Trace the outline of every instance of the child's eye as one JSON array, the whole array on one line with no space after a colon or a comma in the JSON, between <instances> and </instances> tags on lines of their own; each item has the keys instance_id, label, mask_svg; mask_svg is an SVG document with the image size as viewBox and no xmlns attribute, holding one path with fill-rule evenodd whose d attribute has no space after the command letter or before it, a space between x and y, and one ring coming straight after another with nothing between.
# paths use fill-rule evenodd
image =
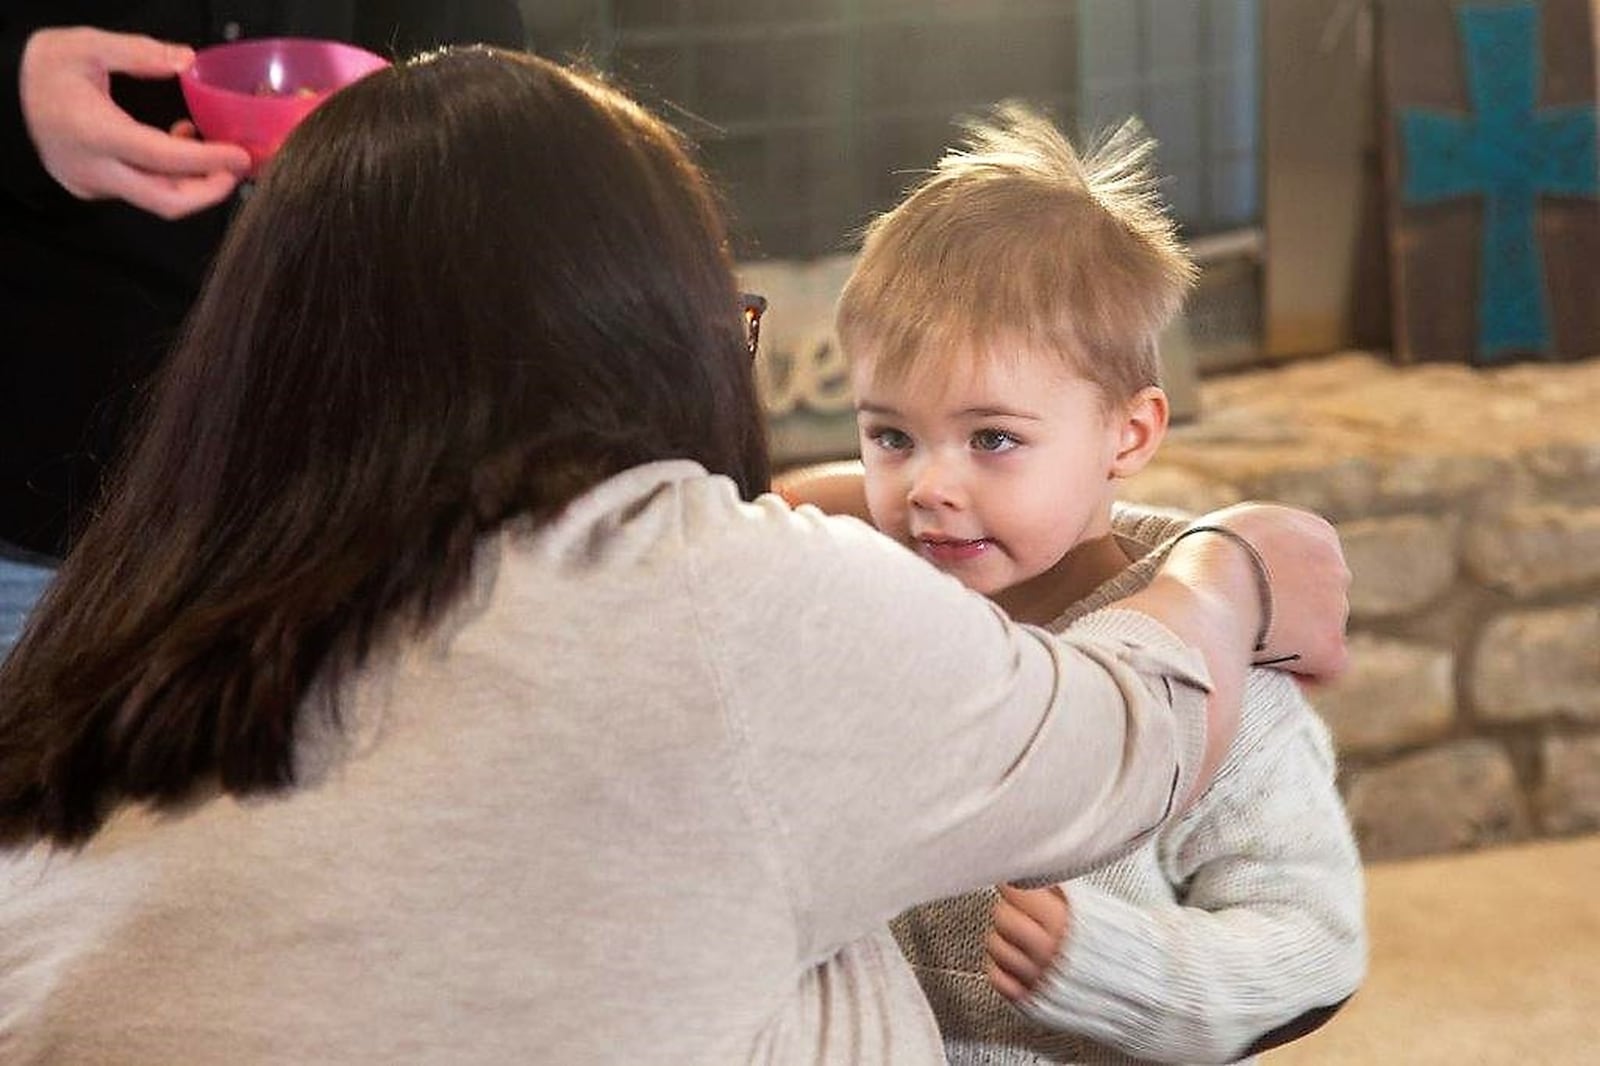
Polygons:
<instances>
[{"instance_id":1,"label":"child's eye","mask_svg":"<svg viewBox=\"0 0 1600 1066\"><path fill-rule=\"evenodd\" d=\"M868 438L880 447L888 451L899 451L908 450L912 443L909 435L897 429L890 427L871 428L867 433Z\"/></svg>"},{"instance_id":2,"label":"child's eye","mask_svg":"<svg viewBox=\"0 0 1600 1066\"><path fill-rule=\"evenodd\" d=\"M1010 433L995 429L981 429L972 434L971 443L976 450L984 452L1004 452L1020 445L1021 441Z\"/></svg>"}]
</instances>

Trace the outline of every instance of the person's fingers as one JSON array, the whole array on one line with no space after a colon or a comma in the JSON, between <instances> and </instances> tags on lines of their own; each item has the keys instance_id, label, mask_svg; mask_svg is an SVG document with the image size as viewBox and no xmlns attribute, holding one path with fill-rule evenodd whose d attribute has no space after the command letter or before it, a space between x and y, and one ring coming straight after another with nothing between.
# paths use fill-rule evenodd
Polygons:
<instances>
[{"instance_id":1,"label":"person's fingers","mask_svg":"<svg viewBox=\"0 0 1600 1066\"><path fill-rule=\"evenodd\" d=\"M992 933L1028 958L1032 967L1038 969L1047 965L1054 958L1058 939L1042 926L1026 911L1002 901L991 911Z\"/></svg>"},{"instance_id":2,"label":"person's fingers","mask_svg":"<svg viewBox=\"0 0 1600 1066\"><path fill-rule=\"evenodd\" d=\"M1053 940L1059 942L1066 932L1069 919L1069 905L1063 892L1058 885L1037 889L1027 889L1003 883L999 888L999 893L1004 901L1027 916Z\"/></svg>"},{"instance_id":3,"label":"person's fingers","mask_svg":"<svg viewBox=\"0 0 1600 1066\"><path fill-rule=\"evenodd\" d=\"M1326 678L1309 676L1302 674L1292 674L1292 679L1297 685L1304 696L1309 699L1313 699L1329 687L1331 682Z\"/></svg>"},{"instance_id":4,"label":"person's fingers","mask_svg":"<svg viewBox=\"0 0 1600 1066\"><path fill-rule=\"evenodd\" d=\"M986 976L993 988L1006 999L1015 1002L1025 1001L1029 995L1029 988L1025 986L1012 975L998 966L992 958L986 956L984 966Z\"/></svg>"},{"instance_id":5,"label":"person's fingers","mask_svg":"<svg viewBox=\"0 0 1600 1066\"><path fill-rule=\"evenodd\" d=\"M145 78L174 77L193 64L195 56L192 48L182 44L163 41L144 35L107 32L87 27L75 28L72 32L87 35L84 44L84 53L94 55L103 69Z\"/></svg>"},{"instance_id":6,"label":"person's fingers","mask_svg":"<svg viewBox=\"0 0 1600 1066\"><path fill-rule=\"evenodd\" d=\"M1266 639L1263 646L1255 649L1254 661L1272 661L1292 673L1323 679L1335 678L1348 666L1347 628L1350 574L1335 528L1324 517L1301 509L1247 502L1214 512L1200 519L1200 528L1224 526L1251 548L1262 564L1252 568L1259 582L1264 579L1267 587L1258 593ZM1197 538L1213 553L1229 547L1209 538Z\"/></svg>"},{"instance_id":7,"label":"person's fingers","mask_svg":"<svg viewBox=\"0 0 1600 1066\"><path fill-rule=\"evenodd\" d=\"M164 131L137 123L119 123L108 131L106 149L122 162L149 174L179 176L206 176L219 171L230 171L236 180L247 172L250 166L250 156L242 146L219 142L206 142L174 135Z\"/></svg>"},{"instance_id":8,"label":"person's fingers","mask_svg":"<svg viewBox=\"0 0 1600 1066\"><path fill-rule=\"evenodd\" d=\"M1322 557L1320 566L1311 568L1291 579L1300 582L1299 590L1285 589L1279 598L1284 621L1269 638L1265 654L1270 657L1300 656L1283 665L1292 672L1323 680L1339 676L1347 668L1349 653L1347 639L1351 574L1341 548L1337 530L1322 516L1302 512L1300 516L1311 540L1302 550L1301 557L1315 562L1318 549ZM1298 604L1323 602L1324 608L1313 618L1296 617Z\"/></svg>"},{"instance_id":9,"label":"person's fingers","mask_svg":"<svg viewBox=\"0 0 1600 1066\"><path fill-rule=\"evenodd\" d=\"M171 77L194 62L191 48L142 36L109 32L89 27L42 28L29 36L19 64L18 90L23 120L45 170L67 191L87 201L116 196L170 219L210 206L228 195L251 166L249 154L237 145L211 144L143 125L121 110L109 94L109 71L124 72L146 77Z\"/></svg>"},{"instance_id":10,"label":"person's fingers","mask_svg":"<svg viewBox=\"0 0 1600 1066\"><path fill-rule=\"evenodd\" d=\"M230 171L217 171L202 175L180 175L152 174L121 164L114 164L105 171L101 184L106 193L167 220L184 217L222 202L232 193L240 179Z\"/></svg>"},{"instance_id":11,"label":"person's fingers","mask_svg":"<svg viewBox=\"0 0 1600 1066\"><path fill-rule=\"evenodd\" d=\"M197 140L199 135L197 129L192 121L187 119L180 119L172 124L168 131L169 135L177 138L189 140Z\"/></svg>"},{"instance_id":12,"label":"person's fingers","mask_svg":"<svg viewBox=\"0 0 1600 1066\"><path fill-rule=\"evenodd\" d=\"M1003 935L998 928L991 928L986 936L984 943L985 956L999 969L1012 977L1026 990L1034 985L1043 972L1026 951Z\"/></svg>"}]
</instances>

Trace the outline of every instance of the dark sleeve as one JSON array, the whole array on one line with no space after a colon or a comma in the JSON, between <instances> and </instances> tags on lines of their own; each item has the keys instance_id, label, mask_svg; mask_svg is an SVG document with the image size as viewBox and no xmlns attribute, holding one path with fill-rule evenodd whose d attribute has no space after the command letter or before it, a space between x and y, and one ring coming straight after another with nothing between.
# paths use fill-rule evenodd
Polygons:
<instances>
[{"instance_id":1,"label":"dark sleeve","mask_svg":"<svg viewBox=\"0 0 1600 1066\"><path fill-rule=\"evenodd\" d=\"M1348 1001L1350 996L1333 1004L1308 1010L1292 1020L1271 1030L1252 1043L1245 1052L1246 1056L1256 1056L1299 1039L1319 1029L1335 1016Z\"/></svg>"},{"instance_id":2,"label":"dark sleeve","mask_svg":"<svg viewBox=\"0 0 1600 1066\"><path fill-rule=\"evenodd\" d=\"M446 3L439 0L389 0L389 2L358 4L355 38L365 47L383 54L401 57L444 45L481 43L516 49L526 47L525 32L519 9L511 0L470 0Z\"/></svg>"},{"instance_id":3,"label":"dark sleeve","mask_svg":"<svg viewBox=\"0 0 1600 1066\"><path fill-rule=\"evenodd\" d=\"M71 196L46 173L26 128L21 109L19 79L22 51L34 26L12 16L2 16L0 20L0 122L0 182L6 193L36 209L45 210L71 202Z\"/></svg>"}]
</instances>

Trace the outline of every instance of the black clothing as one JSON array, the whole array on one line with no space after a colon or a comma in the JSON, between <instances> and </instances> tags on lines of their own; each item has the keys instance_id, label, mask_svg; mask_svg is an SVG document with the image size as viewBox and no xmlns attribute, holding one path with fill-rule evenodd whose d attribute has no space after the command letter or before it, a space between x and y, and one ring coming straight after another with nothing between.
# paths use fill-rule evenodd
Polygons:
<instances>
[{"instance_id":1,"label":"black clothing","mask_svg":"<svg viewBox=\"0 0 1600 1066\"><path fill-rule=\"evenodd\" d=\"M344 40L394 58L444 43L486 42L514 48L524 47L522 21L513 0L391 0L375 3L344 0L77 2L71 0L6 0L0 14L0 234L0 542L59 557L95 503L105 467L116 455L143 386L170 344L193 300L238 199L172 223L117 201L82 202L61 189L42 168L23 123L18 96L18 65L28 34L44 26L87 25L203 47L231 38L292 35ZM146 81L114 76L112 96L133 118L164 129L187 115L176 79Z\"/></svg>"}]
</instances>

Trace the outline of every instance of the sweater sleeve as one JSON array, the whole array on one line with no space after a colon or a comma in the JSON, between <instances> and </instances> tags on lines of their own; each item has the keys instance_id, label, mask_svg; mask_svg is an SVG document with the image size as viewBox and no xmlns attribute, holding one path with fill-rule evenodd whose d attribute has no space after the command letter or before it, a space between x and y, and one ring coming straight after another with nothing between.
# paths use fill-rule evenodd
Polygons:
<instances>
[{"instance_id":1,"label":"sweater sleeve","mask_svg":"<svg viewBox=\"0 0 1600 1066\"><path fill-rule=\"evenodd\" d=\"M1059 636L1014 623L990 603L859 521L788 507L768 495L702 558L718 571L694 577L704 641L717 670L732 733L745 751L744 792L797 916L802 955L819 958L913 904L1014 877L1071 876L1107 859L1160 825L1192 779L1203 738L1207 681L1202 659L1150 616L1127 610L1099 611Z\"/></svg>"},{"instance_id":2,"label":"sweater sleeve","mask_svg":"<svg viewBox=\"0 0 1600 1066\"><path fill-rule=\"evenodd\" d=\"M1326 730L1288 677L1271 671L1254 671L1246 711L1258 713L1264 701L1281 709L1283 724L1226 763L1216 783L1158 849L1167 879L1179 887L1175 901L1133 902L1124 888L1136 878L1141 854L1065 886L1072 916L1062 952L1023 1010L1046 1027L1074 1031L1136 1057L1167 1062L1230 1062L1314 1030L1356 990L1366 969L1361 863L1334 781L1334 755Z\"/></svg>"}]
</instances>

